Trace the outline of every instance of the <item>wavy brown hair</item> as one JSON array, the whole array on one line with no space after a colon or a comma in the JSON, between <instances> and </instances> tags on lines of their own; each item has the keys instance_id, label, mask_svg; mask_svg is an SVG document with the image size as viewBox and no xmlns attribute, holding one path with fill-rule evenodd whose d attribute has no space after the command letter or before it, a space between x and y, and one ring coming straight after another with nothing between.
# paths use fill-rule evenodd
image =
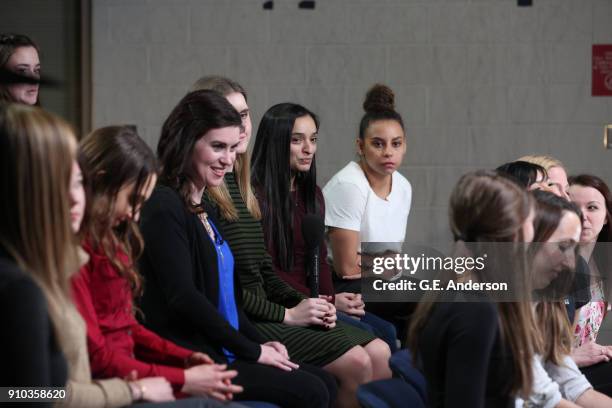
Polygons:
<instances>
[{"instance_id":1,"label":"wavy brown hair","mask_svg":"<svg viewBox=\"0 0 612 408\"><path fill-rule=\"evenodd\" d=\"M211 130L227 127L240 127L242 122L239 114L227 100L227 99L214 90L200 90L191 92L181 99L164 122L157 148L157 154L161 164L160 182L177 191L188 209L194 212L202 211L200 206L194 206L191 199L192 179L192 157L196 142Z\"/></svg>"},{"instance_id":2,"label":"wavy brown hair","mask_svg":"<svg viewBox=\"0 0 612 408\"><path fill-rule=\"evenodd\" d=\"M142 205L140 194L157 170L156 160L153 152L140 137L134 126L109 126L95 130L83 139L79 148L79 162L86 179L87 207L81 230L85 238L92 246L94 250L102 252L129 282L134 296L139 296L142 292L142 279L136 268L135 261L143 252L144 243L137 224L133 217L116 226L112 225L117 196L122 187L134 183L133 195L129 199L134 212ZM126 264L118 258L118 251L124 251L129 258Z\"/></svg>"},{"instance_id":3,"label":"wavy brown hair","mask_svg":"<svg viewBox=\"0 0 612 408\"><path fill-rule=\"evenodd\" d=\"M508 257L508 253L493 254L489 251L497 246L489 246L487 265L482 271L472 270L473 275L480 282L496 281L495 275L499 263L511 264L505 266L500 270L511 270L523 282L527 282L526 260L522 240L522 224L527 219L532 207L531 197L515 183L504 176L492 171L476 171L463 176L454 188L450 200L450 220L451 230L456 240L464 242L474 256L478 256L487 243L515 243L513 256ZM501 337L511 350L514 369L511 392L515 394L529 395L533 381L532 364L532 357L534 353L534 343L533 334L535 327L530 301L526 300L521 302L501 302L497 304ZM426 325L435 305L435 294L418 305L410 326L408 343L416 359L419 352L419 335Z\"/></svg>"},{"instance_id":4,"label":"wavy brown hair","mask_svg":"<svg viewBox=\"0 0 612 408\"><path fill-rule=\"evenodd\" d=\"M255 219L259 220L261 217L261 213L257 199L254 194L251 184L250 163L249 152L242 153L237 153L234 165L234 171L241 196L248 210ZM237 82L222 76L213 75L203 77L197 80L191 87L191 91L202 90L212 90L217 92L224 96L234 93L241 93L246 101L248 101L246 90ZM229 221L238 221L238 213L226 186L223 182L220 186L207 188L206 193L212 201L218 205L223 218Z\"/></svg>"},{"instance_id":5,"label":"wavy brown hair","mask_svg":"<svg viewBox=\"0 0 612 408\"><path fill-rule=\"evenodd\" d=\"M78 268L75 237L71 228L69 186L72 164L75 156L76 142L73 131L65 121L54 115L39 108L17 104L0 104L0 196L4 197L0 201L0 247L12 257L21 268L29 274L42 286L46 293L60 299L67 298L69 293L69 278Z\"/></svg>"}]
</instances>

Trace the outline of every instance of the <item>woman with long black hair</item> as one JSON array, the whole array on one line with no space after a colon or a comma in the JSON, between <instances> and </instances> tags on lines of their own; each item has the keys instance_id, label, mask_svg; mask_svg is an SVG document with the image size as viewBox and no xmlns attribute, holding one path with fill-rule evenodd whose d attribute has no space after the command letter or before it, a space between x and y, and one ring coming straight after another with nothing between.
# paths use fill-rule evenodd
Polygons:
<instances>
[{"instance_id":1,"label":"woman with long black hair","mask_svg":"<svg viewBox=\"0 0 612 408\"><path fill-rule=\"evenodd\" d=\"M260 204L267 248L272 257L275 272L291 285L305 293L309 293L307 281L307 248L302 236L302 221L307 214L315 214L323 217L325 209L322 193L316 182L315 152L318 133L317 116L299 104L283 103L271 107L264 115L259 125L252 158L252 181ZM339 399L348 404L354 397L355 387L361 382L352 362L357 354L368 360L371 373L370 379L381 379L391 376L388 365L389 347L383 341L342 322L337 322L341 330L329 335L325 342L337 345L334 355L328 347L318 353L326 352L328 356L324 366L340 380ZM324 260L320 270L321 291L331 301L334 294L329 267ZM319 256L322 260L326 259L326 246L321 244ZM336 312L330 302L332 315ZM301 349L308 344L302 341ZM345 294L335 294L336 298Z\"/></svg>"},{"instance_id":2,"label":"woman with long black hair","mask_svg":"<svg viewBox=\"0 0 612 408\"><path fill-rule=\"evenodd\" d=\"M236 149L240 142L242 121L240 115L225 98L216 92L204 90L189 93L178 103L164 123L157 150L161 166L160 182L142 211L142 231L146 246L141 262L141 268L148 285L141 306L145 313L147 325L162 335L186 347L206 352L215 361L227 364L239 373L233 381L245 389L236 399L262 400L284 406L328 406L330 397L325 384L317 375L320 369L302 364L298 367L291 359L284 345L277 341L268 341L263 338L244 313L242 302L242 291L234 269L235 258L223 234L216 210L202 199L207 188L221 185L225 175L235 163Z\"/></svg>"}]
</instances>

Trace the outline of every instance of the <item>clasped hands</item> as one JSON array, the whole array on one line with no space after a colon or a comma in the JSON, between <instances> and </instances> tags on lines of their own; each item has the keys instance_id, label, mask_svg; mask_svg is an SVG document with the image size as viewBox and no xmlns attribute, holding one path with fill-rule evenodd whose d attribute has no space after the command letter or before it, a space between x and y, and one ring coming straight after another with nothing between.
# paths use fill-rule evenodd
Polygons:
<instances>
[{"instance_id":1,"label":"clasped hands","mask_svg":"<svg viewBox=\"0 0 612 408\"><path fill-rule=\"evenodd\" d=\"M336 310L343 312L357 318L362 317L365 313L365 306L360 294L344 292L335 295L335 305L332 301L332 297L327 295L320 295L319 298L310 298L302 300L296 307L285 309L285 314L284 323L291 325L306 327L311 325L320 326L330 329L335 328L337 319Z\"/></svg>"}]
</instances>

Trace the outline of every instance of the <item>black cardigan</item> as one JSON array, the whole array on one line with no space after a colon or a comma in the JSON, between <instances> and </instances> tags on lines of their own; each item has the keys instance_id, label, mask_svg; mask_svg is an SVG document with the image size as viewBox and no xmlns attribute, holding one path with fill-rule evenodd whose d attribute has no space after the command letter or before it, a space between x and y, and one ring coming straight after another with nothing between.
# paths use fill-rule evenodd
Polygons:
<instances>
[{"instance_id":1,"label":"black cardigan","mask_svg":"<svg viewBox=\"0 0 612 408\"><path fill-rule=\"evenodd\" d=\"M2 310L3 323L0 335L0 349L2 353L0 368L0 386L29 387L60 387L65 385L68 374L68 369L66 361L55 336L55 331L49 316L45 297L40 287L24 272L17 265L4 251L0 248L0 310Z\"/></svg>"},{"instance_id":2,"label":"black cardigan","mask_svg":"<svg viewBox=\"0 0 612 408\"><path fill-rule=\"evenodd\" d=\"M189 211L176 191L166 186L158 185L142 209L141 229L145 243L144 253L140 259L140 270L145 280L145 289L140 305L144 315L143 323L152 330L184 347L205 352L218 361L225 361L221 348L229 349L239 359L256 362L261 352L260 345L264 340L247 318L242 307L241 289L238 276L234 275L235 294L239 319L239 331L235 330L217 310L219 289L218 270L216 251L197 215ZM219 230L220 224L213 208L205 207L209 217Z\"/></svg>"}]
</instances>

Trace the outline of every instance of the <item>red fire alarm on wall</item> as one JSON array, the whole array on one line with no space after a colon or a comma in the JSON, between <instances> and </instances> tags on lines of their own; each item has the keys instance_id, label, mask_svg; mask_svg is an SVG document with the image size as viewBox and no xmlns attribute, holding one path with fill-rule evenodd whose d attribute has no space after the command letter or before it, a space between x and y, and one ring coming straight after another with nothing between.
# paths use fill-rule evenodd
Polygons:
<instances>
[{"instance_id":1,"label":"red fire alarm on wall","mask_svg":"<svg viewBox=\"0 0 612 408\"><path fill-rule=\"evenodd\" d=\"M592 96L612 96L612 44L597 44L592 46Z\"/></svg>"}]
</instances>

